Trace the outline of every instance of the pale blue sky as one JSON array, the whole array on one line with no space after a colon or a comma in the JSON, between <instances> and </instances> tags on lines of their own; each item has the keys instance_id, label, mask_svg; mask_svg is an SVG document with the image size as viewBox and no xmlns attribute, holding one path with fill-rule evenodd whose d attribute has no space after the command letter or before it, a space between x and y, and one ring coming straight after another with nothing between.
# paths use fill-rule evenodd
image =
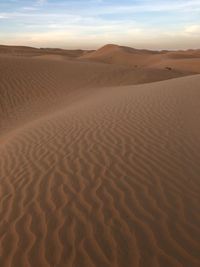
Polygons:
<instances>
[{"instance_id":1,"label":"pale blue sky","mask_svg":"<svg viewBox=\"0 0 200 267\"><path fill-rule=\"evenodd\" d=\"M125 0L121 1L117 0L0 0L0 44L27 45L42 47L81 48L96 48L107 43L114 43L132 46L138 48L163 49L175 49L200 48L200 0Z\"/></svg>"}]
</instances>

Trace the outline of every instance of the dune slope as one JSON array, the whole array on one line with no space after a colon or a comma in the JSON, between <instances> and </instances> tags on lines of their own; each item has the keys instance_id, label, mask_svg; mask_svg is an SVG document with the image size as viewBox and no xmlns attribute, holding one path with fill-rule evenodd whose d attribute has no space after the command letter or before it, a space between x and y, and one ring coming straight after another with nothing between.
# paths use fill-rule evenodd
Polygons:
<instances>
[{"instance_id":1,"label":"dune slope","mask_svg":"<svg viewBox=\"0 0 200 267\"><path fill-rule=\"evenodd\" d=\"M24 108L18 113L11 97L5 100L10 108L2 115L8 118L12 109L23 122L20 126L7 132L2 130L0 150L0 262L2 267L14 266L27 267L131 267L200 267L200 182L199 178L200 168L200 140L199 136L200 114L199 106L200 96L200 76L198 75L143 85L103 88L94 91L83 97L79 97L63 106L51 87L41 86L35 97L33 89L31 100L41 93L38 102L49 112L41 113L32 120L26 120L24 116L30 117L25 104L19 105ZM46 109L51 98L55 98L55 108ZM13 93L21 86L16 82ZM29 96L23 91L24 100ZM32 103L28 104L34 110Z\"/></svg>"},{"instance_id":2,"label":"dune slope","mask_svg":"<svg viewBox=\"0 0 200 267\"><path fill-rule=\"evenodd\" d=\"M179 72L172 72L167 70L137 69L125 66L113 65L95 62L83 62L75 60L70 60L64 56L56 55L48 55L44 54L39 56L31 57L24 52L24 56L0 55L0 95L1 99L0 104L0 133L5 132L12 128L16 128L17 126L48 113L62 106L66 106L80 95L85 94L89 89L93 90L98 87L144 83L184 76Z\"/></svg>"},{"instance_id":3,"label":"dune slope","mask_svg":"<svg viewBox=\"0 0 200 267\"><path fill-rule=\"evenodd\" d=\"M162 70L167 69L173 72L175 71L184 74L193 74L200 73L200 50L172 51L154 51L138 49L127 47L115 45L107 45L95 51L91 51L87 53L80 56L79 58L83 60L108 63L113 64L138 67L136 68L158 69Z\"/></svg>"}]
</instances>

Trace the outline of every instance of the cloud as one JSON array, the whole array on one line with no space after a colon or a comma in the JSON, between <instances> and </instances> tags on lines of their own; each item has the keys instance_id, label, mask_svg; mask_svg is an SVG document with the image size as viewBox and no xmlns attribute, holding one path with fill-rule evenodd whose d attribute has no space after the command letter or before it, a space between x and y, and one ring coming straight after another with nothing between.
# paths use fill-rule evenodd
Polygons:
<instances>
[{"instance_id":1,"label":"cloud","mask_svg":"<svg viewBox=\"0 0 200 267\"><path fill-rule=\"evenodd\" d=\"M88 25L87 27L78 25L71 25L60 28L60 25L49 25L49 28L44 32L36 31L32 32L16 33L11 36L5 35L0 35L0 39L6 40L6 44L10 44L25 45L41 47L60 47L73 49L74 48L83 48L90 49L97 48L107 43L117 43L121 45L126 45L138 48L161 49L178 49L197 48L197 39L200 43L200 35L196 36L185 34L185 30L181 29L180 31L168 32L162 32L162 30L139 28L133 25L130 25L126 28L117 21L116 24L108 25Z\"/></svg>"},{"instance_id":2,"label":"cloud","mask_svg":"<svg viewBox=\"0 0 200 267\"><path fill-rule=\"evenodd\" d=\"M0 13L0 19L5 19L9 18L8 14L4 13Z\"/></svg>"},{"instance_id":3,"label":"cloud","mask_svg":"<svg viewBox=\"0 0 200 267\"><path fill-rule=\"evenodd\" d=\"M177 1L171 0L144 0L140 1L136 1L133 5L132 1L124 1L124 3L112 4L99 5L97 9L95 6L88 7L88 5L84 11L87 13L88 12L92 13L91 12L95 15L122 14L134 14L139 13L166 12L176 12L180 13L187 12L198 12L200 9L200 1L198 0L175 0Z\"/></svg>"},{"instance_id":4,"label":"cloud","mask_svg":"<svg viewBox=\"0 0 200 267\"><path fill-rule=\"evenodd\" d=\"M188 34L196 35L200 36L200 25L189 25L191 26L187 26L185 29L185 33Z\"/></svg>"},{"instance_id":5,"label":"cloud","mask_svg":"<svg viewBox=\"0 0 200 267\"><path fill-rule=\"evenodd\" d=\"M0 16L0 20L2 23L0 37L0 43L5 41L20 44L24 44L38 46L55 46L68 47L73 46L73 43L77 43L79 47L86 47L93 48L108 42L113 42L121 44L147 48L152 47L159 48L191 46L195 45L200 38L199 14L200 8L200 0L142 0L138 1L128 0L121 1L117 0L112 0L108 1L102 0L53 0L49 1L45 0L36 0L26 1L16 0L15 4L6 4L6 8L1 7L2 1L0 4L1 9Z\"/></svg>"},{"instance_id":6,"label":"cloud","mask_svg":"<svg viewBox=\"0 0 200 267\"><path fill-rule=\"evenodd\" d=\"M36 3L37 4L42 5L48 2L47 1L47 0L37 0Z\"/></svg>"}]
</instances>

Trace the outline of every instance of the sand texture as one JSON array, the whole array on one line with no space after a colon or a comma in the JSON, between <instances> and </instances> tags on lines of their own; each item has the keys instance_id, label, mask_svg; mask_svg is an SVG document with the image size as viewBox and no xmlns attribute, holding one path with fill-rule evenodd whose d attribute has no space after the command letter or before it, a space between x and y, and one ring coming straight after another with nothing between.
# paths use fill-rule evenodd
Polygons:
<instances>
[{"instance_id":1,"label":"sand texture","mask_svg":"<svg viewBox=\"0 0 200 267\"><path fill-rule=\"evenodd\" d=\"M177 71L151 67L139 69L126 65L97 62L80 59L79 51L75 60L56 53L30 56L26 54L22 56L3 52L0 56L0 267L200 267L200 104L200 74L182 77L190 72ZM151 52L143 51L143 56ZM194 60L190 55L189 60Z\"/></svg>"}]
</instances>

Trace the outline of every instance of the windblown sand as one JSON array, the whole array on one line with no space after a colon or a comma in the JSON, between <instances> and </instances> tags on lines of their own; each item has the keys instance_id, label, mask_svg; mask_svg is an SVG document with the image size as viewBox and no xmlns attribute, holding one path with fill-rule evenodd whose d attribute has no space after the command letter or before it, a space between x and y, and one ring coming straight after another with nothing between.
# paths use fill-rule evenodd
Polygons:
<instances>
[{"instance_id":1,"label":"windblown sand","mask_svg":"<svg viewBox=\"0 0 200 267\"><path fill-rule=\"evenodd\" d=\"M181 77L190 73L151 68L136 69L128 66L65 58L59 55L19 56L4 53L0 58L0 266L5 267L200 267L200 261L200 75Z\"/></svg>"}]
</instances>

